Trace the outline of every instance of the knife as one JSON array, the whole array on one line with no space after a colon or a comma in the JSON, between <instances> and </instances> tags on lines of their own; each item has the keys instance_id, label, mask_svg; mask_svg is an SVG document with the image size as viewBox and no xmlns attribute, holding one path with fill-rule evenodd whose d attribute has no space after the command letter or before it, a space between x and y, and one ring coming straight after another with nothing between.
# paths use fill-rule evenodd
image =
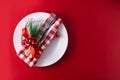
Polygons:
<instances>
[{"instance_id":1,"label":"knife","mask_svg":"<svg viewBox=\"0 0 120 80\"><path fill-rule=\"evenodd\" d=\"M40 47L40 46L46 38L49 33L50 33L55 24L53 24L45 33L38 43L38 47Z\"/></svg>"}]
</instances>

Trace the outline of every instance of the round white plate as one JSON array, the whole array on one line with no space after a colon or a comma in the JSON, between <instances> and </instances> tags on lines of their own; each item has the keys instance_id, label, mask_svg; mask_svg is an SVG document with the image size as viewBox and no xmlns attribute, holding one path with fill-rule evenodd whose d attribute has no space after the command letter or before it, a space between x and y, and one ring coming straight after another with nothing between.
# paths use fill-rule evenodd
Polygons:
<instances>
[{"instance_id":1,"label":"round white plate","mask_svg":"<svg viewBox=\"0 0 120 80\"><path fill-rule=\"evenodd\" d=\"M51 41L51 42L46 48L43 52L40 58L36 64L35 65L35 66L42 67L48 66L53 64L57 62L64 54L66 50L68 43L68 35L65 27L64 24L61 24L61 25L58 30L59 35L60 33L60 38L56 38ZM21 36L22 32L21 31L23 27L24 27L27 20L32 18L32 19L36 20L40 20L44 21L50 14L49 13L41 12L35 12L37 13L33 13L28 15L21 20L16 27L15 32L14 30L13 40L14 46L17 53L22 49L21 40Z\"/></svg>"}]
</instances>

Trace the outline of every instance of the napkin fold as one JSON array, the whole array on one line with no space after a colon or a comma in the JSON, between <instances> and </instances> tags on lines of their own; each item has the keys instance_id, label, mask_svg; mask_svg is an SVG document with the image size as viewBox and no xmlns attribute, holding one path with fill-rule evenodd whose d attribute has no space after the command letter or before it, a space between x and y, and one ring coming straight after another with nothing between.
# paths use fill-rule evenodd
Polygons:
<instances>
[{"instance_id":1,"label":"napkin fold","mask_svg":"<svg viewBox=\"0 0 120 80\"><path fill-rule=\"evenodd\" d=\"M34 46L34 48L32 45L32 47L29 45L28 45L22 48L24 49L20 50L21 51L17 54L20 59L21 59L31 67L36 64L36 63L40 57L42 53L47 46L48 45L49 45L51 41L55 36L56 33L62 22L62 19L60 18L59 17L56 21L56 15L53 13L51 13L49 17L44 21L43 25L44 29L44 33L51 27L53 28L51 30L45 39L39 47ZM35 55L33 57L32 52L34 53L35 51ZM35 40L31 40L29 41L33 41ZM31 53L30 51L31 49ZM32 54L29 54L30 53Z\"/></svg>"}]
</instances>

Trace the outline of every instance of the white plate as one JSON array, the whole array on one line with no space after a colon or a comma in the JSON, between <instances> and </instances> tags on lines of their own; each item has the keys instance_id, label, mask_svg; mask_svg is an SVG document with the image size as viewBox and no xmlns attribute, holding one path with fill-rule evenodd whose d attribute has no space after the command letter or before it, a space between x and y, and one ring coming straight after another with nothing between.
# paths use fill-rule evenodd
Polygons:
<instances>
[{"instance_id":1,"label":"white plate","mask_svg":"<svg viewBox=\"0 0 120 80\"><path fill-rule=\"evenodd\" d=\"M68 35L65 27L64 24L61 24L61 25L58 30L59 35L60 33L60 38L56 38L51 41L51 42L44 51L41 56L37 63L36 62L35 66L42 67L48 66L53 64L57 62L64 54L66 50L68 43ZM49 13L41 12L35 12L37 13L33 13L28 15L21 20L16 27L15 31L14 32L13 41L15 49L17 53L22 49L21 42L21 33L22 33L21 31L23 27L24 27L27 20L33 18L31 19L38 20L42 20L42 21L46 19L50 14Z\"/></svg>"}]
</instances>

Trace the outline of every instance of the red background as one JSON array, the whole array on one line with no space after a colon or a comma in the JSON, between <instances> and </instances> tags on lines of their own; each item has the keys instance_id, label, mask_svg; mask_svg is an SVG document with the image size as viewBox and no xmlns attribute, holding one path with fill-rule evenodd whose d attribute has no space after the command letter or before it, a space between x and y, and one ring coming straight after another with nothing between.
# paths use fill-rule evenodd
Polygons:
<instances>
[{"instance_id":1,"label":"red background","mask_svg":"<svg viewBox=\"0 0 120 80\"><path fill-rule=\"evenodd\" d=\"M120 80L120 1L118 0L108 0L104 1L100 0L95 1L93 0L5 0L1 0L0 5L0 32L1 36L0 41L1 47L0 64L0 79L3 80L71 80ZM16 26L19 21L24 17L33 12L53 12L63 19L65 25L68 31L69 37L69 45L67 50L65 54L60 61L59 61L55 64L51 66L43 68L31 68L16 56L16 54L15 50L13 46L13 33Z\"/></svg>"}]
</instances>

